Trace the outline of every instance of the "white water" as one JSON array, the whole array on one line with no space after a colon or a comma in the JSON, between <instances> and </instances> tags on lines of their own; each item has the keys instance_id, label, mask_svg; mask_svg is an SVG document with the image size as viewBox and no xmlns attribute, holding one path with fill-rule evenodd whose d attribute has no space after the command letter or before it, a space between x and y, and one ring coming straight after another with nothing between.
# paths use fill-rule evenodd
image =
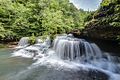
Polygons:
<instances>
[{"instance_id":1,"label":"white water","mask_svg":"<svg viewBox=\"0 0 120 80\"><path fill-rule=\"evenodd\" d=\"M49 67L53 67L57 69L63 69L72 70L70 69L77 70L81 69L83 70L87 70L91 69L100 71L105 73L109 76L109 80L119 80L120 78L120 65L119 61L120 61L118 57L114 57L109 55L108 53L102 52L96 44L92 43L90 43L84 40L85 39L80 39L74 38L71 36L59 36L54 40L54 44L53 48L48 48L50 47L50 43L48 39L43 43L36 44L25 48L13 53L13 56L19 56L28 58L32 58L37 61L30 66L29 69L35 68L36 67L42 65Z\"/></svg>"},{"instance_id":2,"label":"white water","mask_svg":"<svg viewBox=\"0 0 120 80\"><path fill-rule=\"evenodd\" d=\"M22 38L21 38L19 42L17 48L16 46L16 50L22 49L28 46L30 44L28 43L29 37L24 37Z\"/></svg>"}]
</instances>

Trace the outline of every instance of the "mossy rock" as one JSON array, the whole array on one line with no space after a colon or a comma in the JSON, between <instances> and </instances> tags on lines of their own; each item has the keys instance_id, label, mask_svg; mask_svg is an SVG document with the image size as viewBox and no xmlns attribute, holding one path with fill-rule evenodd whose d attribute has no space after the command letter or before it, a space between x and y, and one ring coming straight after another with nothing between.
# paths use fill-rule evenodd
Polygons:
<instances>
[{"instance_id":1,"label":"mossy rock","mask_svg":"<svg viewBox=\"0 0 120 80\"><path fill-rule=\"evenodd\" d=\"M103 0L103 2L101 4L100 8L96 11L94 13L92 17L93 17L90 21L86 22L84 32L83 30L83 34L85 31L85 35L97 38L106 39L113 40L117 40L118 37L116 36L120 35L120 0Z\"/></svg>"}]
</instances>

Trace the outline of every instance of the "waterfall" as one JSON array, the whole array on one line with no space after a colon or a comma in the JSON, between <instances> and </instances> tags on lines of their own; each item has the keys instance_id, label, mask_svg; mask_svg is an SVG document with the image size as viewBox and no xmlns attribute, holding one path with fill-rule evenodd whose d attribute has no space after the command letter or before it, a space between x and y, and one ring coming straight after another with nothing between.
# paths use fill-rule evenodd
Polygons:
<instances>
[{"instance_id":1,"label":"waterfall","mask_svg":"<svg viewBox=\"0 0 120 80\"><path fill-rule=\"evenodd\" d=\"M77 59L81 59L81 58L87 61L89 61L93 59L97 59L102 57L102 53L101 51L96 44L92 43L90 43L84 40L85 39L80 39L67 36L60 36L56 38L54 42L54 49L56 53L60 58L64 59L73 60Z\"/></svg>"},{"instance_id":2,"label":"waterfall","mask_svg":"<svg viewBox=\"0 0 120 80\"><path fill-rule=\"evenodd\" d=\"M18 46L24 46L30 44L28 43L29 37L24 37L22 38L21 38L18 44Z\"/></svg>"},{"instance_id":3,"label":"waterfall","mask_svg":"<svg viewBox=\"0 0 120 80\"><path fill-rule=\"evenodd\" d=\"M84 39L75 38L71 35L61 35L63 36L58 36L55 38L53 48L51 48L51 41L48 37L43 43L38 43L27 47L19 50L15 52L14 53L15 56L19 56L26 57L26 56L31 57L38 60L32 65L36 65L40 64L43 65L43 64L47 66L49 65L56 66L59 64L59 68L61 66L66 66L62 68L68 67L71 68L80 68L78 67L89 68L94 70L98 70L107 74L111 77L111 75L112 75L116 76L117 73L117 77L118 78L114 79L110 78L110 80L119 80L120 74L120 58L116 57L117 56L112 56L108 53L101 51L99 47L94 43L91 43L87 41ZM21 39L18 45L24 45L28 44L27 38L22 38L24 39Z\"/></svg>"},{"instance_id":4,"label":"waterfall","mask_svg":"<svg viewBox=\"0 0 120 80\"><path fill-rule=\"evenodd\" d=\"M102 52L98 46L96 44L87 42L86 40L82 39L75 38L71 36L58 36L54 41L54 45L53 50L54 48L55 52L59 58L64 59L62 60L78 61L81 63L88 64L98 67L102 69L108 70L112 72L119 73L120 73L120 65L119 63L118 65L119 59L117 63L116 59L115 61L116 57L113 57L111 56L107 53Z\"/></svg>"},{"instance_id":5,"label":"waterfall","mask_svg":"<svg viewBox=\"0 0 120 80\"><path fill-rule=\"evenodd\" d=\"M14 49L18 50L22 49L28 46L29 44L28 39L29 41L29 37L23 37L23 39L22 37L18 43L18 46Z\"/></svg>"},{"instance_id":6,"label":"waterfall","mask_svg":"<svg viewBox=\"0 0 120 80\"><path fill-rule=\"evenodd\" d=\"M44 42L41 41L43 40L37 39L36 40L36 44L32 45L29 46L29 45L28 41L29 37L24 37L22 38L21 38L19 42L17 48L16 46L16 51L12 54L15 54L12 56L19 56L29 58L34 58L35 59L43 57L43 53L47 53L46 52L51 45L51 41L49 37L48 36Z\"/></svg>"}]
</instances>

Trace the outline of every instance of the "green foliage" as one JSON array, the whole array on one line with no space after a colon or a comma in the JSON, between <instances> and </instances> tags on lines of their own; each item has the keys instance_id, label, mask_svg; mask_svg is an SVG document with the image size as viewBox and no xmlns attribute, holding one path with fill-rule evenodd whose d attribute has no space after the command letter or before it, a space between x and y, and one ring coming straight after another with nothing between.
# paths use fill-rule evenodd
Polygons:
<instances>
[{"instance_id":1,"label":"green foliage","mask_svg":"<svg viewBox=\"0 0 120 80\"><path fill-rule=\"evenodd\" d=\"M117 38L117 40L120 40L120 35L118 35Z\"/></svg>"},{"instance_id":2,"label":"green foliage","mask_svg":"<svg viewBox=\"0 0 120 80\"><path fill-rule=\"evenodd\" d=\"M23 36L32 36L33 33L35 36L50 35L54 35L68 32L72 30L74 28L83 29L84 27L84 19L88 14L89 13L82 10L78 10L72 5L74 4L69 3L69 0L0 0L0 39L4 40L9 39L7 40L12 39L20 38Z\"/></svg>"},{"instance_id":3,"label":"green foliage","mask_svg":"<svg viewBox=\"0 0 120 80\"><path fill-rule=\"evenodd\" d=\"M2 25L1 23L0 25L0 38L4 38L5 36L5 30L3 26Z\"/></svg>"},{"instance_id":4,"label":"green foliage","mask_svg":"<svg viewBox=\"0 0 120 80\"><path fill-rule=\"evenodd\" d=\"M87 22L93 19L93 16L94 12L89 12L89 14L84 18L84 22Z\"/></svg>"},{"instance_id":5,"label":"green foliage","mask_svg":"<svg viewBox=\"0 0 120 80\"><path fill-rule=\"evenodd\" d=\"M116 27L120 27L120 22L114 22L110 23L111 26Z\"/></svg>"},{"instance_id":6,"label":"green foliage","mask_svg":"<svg viewBox=\"0 0 120 80\"><path fill-rule=\"evenodd\" d=\"M31 37L29 37L29 40L28 40L31 45L35 44L36 42L36 38L33 33Z\"/></svg>"},{"instance_id":7,"label":"green foliage","mask_svg":"<svg viewBox=\"0 0 120 80\"><path fill-rule=\"evenodd\" d=\"M119 42L120 45L120 34L119 36L118 34L117 39Z\"/></svg>"},{"instance_id":8,"label":"green foliage","mask_svg":"<svg viewBox=\"0 0 120 80\"><path fill-rule=\"evenodd\" d=\"M113 0L103 0L103 3L102 1L101 6L108 6L111 2Z\"/></svg>"},{"instance_id":9,"label":"green foliage","mask_svg":"<svg viewBox=\"0 0 120 80\"><path fill-rule=\"evenodd\" d=\"M103 0L99 9L93 13L90 17L90 18L89 20L89 16L86 21L86 25L85 25L88 30L89 27L89 32L91 32L91 34L94 33L100 32L99 33L98 37L99 35L100 37L114 40L120 40L120 37L117 35L120 35L120 0Z\"/></svg>"},{"instance_id":10,"label":"green foliage","mask_svg":"<svg viewBox=\"0 0 120 80\"><path fill-rule=\"evenodd\" d=\"M112 3L113 4L119 3L120 5L120 0L103 0L101 4L101 6L108 6Z\"/></svg>"}]
</instances>

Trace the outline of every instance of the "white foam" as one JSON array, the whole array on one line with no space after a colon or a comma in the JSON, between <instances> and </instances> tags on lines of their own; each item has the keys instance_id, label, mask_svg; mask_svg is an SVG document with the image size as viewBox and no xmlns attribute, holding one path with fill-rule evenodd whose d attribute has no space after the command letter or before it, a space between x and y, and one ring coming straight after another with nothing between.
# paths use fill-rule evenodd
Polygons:
<instances>
[{"instance_id":1,"label":"white foam","mask_svg":"<svg viewBox=\"0 0 120 80\"><path fill-rule=\"evenodd\" d=\"M54 50L50 49L49 46L50 46L49 39L42 43L33 45L17 51L13 53L13 56L19 56L27 58L32 58L36 60L38 60L30 66L29 69L33 68L37 66L41 66L43 65L49 67L54 67L56 69L64 69L68 70L72 69L74 70L78 70L82 69L83 70L87 70L91 69L100 71L108 75L111 78L108 80L120 80L120 71L117 72L119 73L116 73L117 67L120 68L120 64L118 63L116 63L112 60L110 55L102 53L102 52L97 45L93 44L93 43L91 44L86 41L72 38L68 38L66 37L68 36L63 36L59 37L59 35L55 40ZM81 54L80 47L84 48L82 46L78 46L81 44L84 45L86 54ZM75 56L79 56L78 58L80 59L74 59L74 53L76 54ZM66 59L67 60L63 60L64 56ZM60 38L61 40L61 41L59 40ZM80 41L81 43L78 42ZM68 48L65 47L67 46ZM68 49L67 51L65 50ZM90 59L93 58L92 60ZM87 60L86 62L84 61ZM67 38L67 40L65 39ZM61 56L62 54L62 58ZM120 70L119 68L118 70ZM73 49L74 48L76 49ZM67 54L64 54L65 53ZM66 55L68 56L65 56ZM84 56L81 56L82 55Z\"/></svg>"}]
</instances>

